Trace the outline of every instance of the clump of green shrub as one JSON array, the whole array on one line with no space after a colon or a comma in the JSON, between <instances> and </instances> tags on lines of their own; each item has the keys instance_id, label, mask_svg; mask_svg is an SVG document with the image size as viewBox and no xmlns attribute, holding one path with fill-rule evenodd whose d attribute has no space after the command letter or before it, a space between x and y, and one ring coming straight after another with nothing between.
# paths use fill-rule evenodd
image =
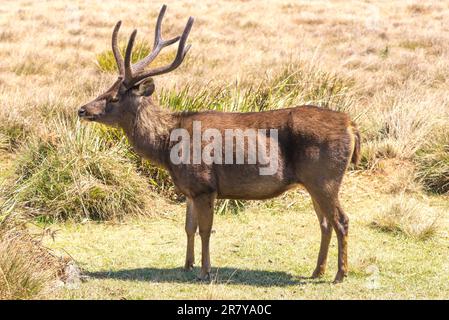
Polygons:
<instances>
[{"instance_id":1,"label":"clump of green shrub","mask_svg":"<svg viewBox=\"0 0 449 320\"><path fill-rule=\"evenodd\" d=\"M415 159L417 166L417 177L428 191L442 194L449 193L449 131L445 130L442 134L436 136L436 139L430 142L417 152Z\"/></svg>"},{"instance_id":2,"label":"clump of green shrub","mask_svg":"<svg viewBox=\"0 0 449 320\"><path fill-rule=\"evenodd\" d=\"M140 214L144 211L147 194L147 184L144 178L137 173L134 166L127 158L128 151L124 139L112 144L104 140L97 132L95 126L89 126L81 125L78 121L58 120L52 126L57 134L47 139L38 138L32 139L25 144L20 151L16 166L17 179L9 189L9 198L8 203L14 203L16 207L33 216L46 220L70 219L81 220L86 218L93 219L118 219L126 215Z\"/></svg>"}]
</instances>

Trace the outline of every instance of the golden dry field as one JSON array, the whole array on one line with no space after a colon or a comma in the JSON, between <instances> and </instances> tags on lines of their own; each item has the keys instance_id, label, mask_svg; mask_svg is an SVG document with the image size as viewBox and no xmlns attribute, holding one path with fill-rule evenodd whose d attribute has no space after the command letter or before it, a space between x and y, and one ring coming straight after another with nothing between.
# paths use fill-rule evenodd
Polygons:
<instances>
[{"instance_id":1,"label":"golden dry field","mask_svg":"<svg viewBox=\"0 0 449 320\"><path fill-rule=\"evenodd\" d=\"M320 280L310 280L319 246L320 230L308 195L302 190L290 191L279 198L261 202L221 202L217 211L211 250L214 277L211 283L196 282L194 273L181 272L185 252L184 199L175 193L167 175L136 156L120 131L78 121L77 108L107 89L117 77L110 47L112 29L118 20L123 20L119 43L124 47L133 28L138 29L137 41L141 56L151 48L156 17L163 3L152 1L15 1L3 0L0 9L0 275L0 299L56 298L61 299L176 299L424 299L449 298L449 49L449 1L298 1L289 0L165 1L168 8L162 28L165 39L180 34L189 16L196 17L189 39L192 46L182 66L168 75L155 77L157 102L173 110L194 110L259 111L309 103L349 113L362 133L362 163L347 173L341 199L351 221L349 244L349 277L340 285L330 284L336 268L336 242L333 238L327 276ZM66 276L67 263L80 267L83 281ZM155 61L162 65L173 58L175 52L168 50Z\"/></svg>"}]
</instances>

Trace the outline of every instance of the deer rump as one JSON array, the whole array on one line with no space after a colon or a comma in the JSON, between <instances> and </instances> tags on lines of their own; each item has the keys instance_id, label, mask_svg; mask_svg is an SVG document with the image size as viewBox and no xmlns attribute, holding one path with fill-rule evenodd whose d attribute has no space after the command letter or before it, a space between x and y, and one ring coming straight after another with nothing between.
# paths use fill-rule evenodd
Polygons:
<instances>
[{"instance_id":1,"label":"deer rump","mask_svg":"<svg viewBox=\"0 0 449 320\"><path fill-rule=\"evenodd\" d=\"M301 106L292 108L262 112L236 113L210 111L204 112L180 114L180 122L179 127L185 129L189 134L190 157L188 163L176 164L170 163L168 169L178 190L190 197L205 193L215 193L218 198L256 200L271 198L281 194L287 190L302 184L307 189L309 185L334 180L339 185L350 162L358 163L360 143L358 131L346 114L313 106ZM200 130L203 138L206 129L215 129L221 134L221 159L212 163L196 162L192 160L195 146L193 126L195 122L201 124ZM228 130L246 132L253 130L257 131L257 152L262 147L265 159L260 158L261 153L256 153L256 162L249 162L250 153L256 151L249 146L248 135L244 135L243 156L243 163L236 163L238 148L237 139L233 137L232 152L230 156L226 144L226 135ZM200 142L201 146L201 154L209 152L205 149L207 144L214 140L202 138ZM270 136L270 130L277 130L277 137ZM226 164L226 155L233 163ZM178 141L171 141L172 148ZM263 135L267 139L258 139ZM212 156L218 150L213 149Z\"/></svg>"}]
</instances>

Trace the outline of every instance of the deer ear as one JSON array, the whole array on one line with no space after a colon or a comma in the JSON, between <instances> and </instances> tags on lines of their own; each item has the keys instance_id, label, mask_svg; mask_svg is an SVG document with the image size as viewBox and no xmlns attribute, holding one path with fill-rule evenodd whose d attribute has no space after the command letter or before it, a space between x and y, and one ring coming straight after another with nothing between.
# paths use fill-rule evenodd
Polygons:
<instances>
[{"instance_id":1,"label":"deer ear","mask_svg":"<svg viewBox=\"0 0 449 320\"><path fill-rule=\"evenodd\" d=\"M154 93L155 87L154 82L152 78L148 78L139 84L137 90L139 95L142 96L150 96Z\"/></svg>"}]
</instances>

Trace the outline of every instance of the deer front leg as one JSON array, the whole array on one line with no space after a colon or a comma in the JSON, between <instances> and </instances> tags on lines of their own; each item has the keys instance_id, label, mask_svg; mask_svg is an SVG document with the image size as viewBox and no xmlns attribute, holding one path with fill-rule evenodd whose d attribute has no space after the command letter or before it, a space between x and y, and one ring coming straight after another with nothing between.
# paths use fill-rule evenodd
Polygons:
<instances>
[{"instance_id":1,"label":"deer front leg","mask_svg":"<svg viewBox=\"0 0 449 320\"><path fill-rule=\"evenodd\" d=\"M195 261L194 254L194 245L195 235L198 225L198 220L192 207L192 201L189 199L187 199L187 207L186 214L185 229L187 236L187 248L185 264L184 270L189 271L193 269L194 261Z\"/></svg>"},{"instance_id":2,"label":"deer front leg","mask_svg":"<svg viewBox=\"0 0 449 320\"><path fill-rule=\"evenodd\" d=\"M210 250L209 245L211 232L212 228L213 218L213 209L215 197L216 196L208 194L199 196L193 199L193 209L198 219L199 231L202 243L202 261L201 270L199 276L199 280L210 280L211 263L210 262Z\"/></svg>"}]
</instances>

